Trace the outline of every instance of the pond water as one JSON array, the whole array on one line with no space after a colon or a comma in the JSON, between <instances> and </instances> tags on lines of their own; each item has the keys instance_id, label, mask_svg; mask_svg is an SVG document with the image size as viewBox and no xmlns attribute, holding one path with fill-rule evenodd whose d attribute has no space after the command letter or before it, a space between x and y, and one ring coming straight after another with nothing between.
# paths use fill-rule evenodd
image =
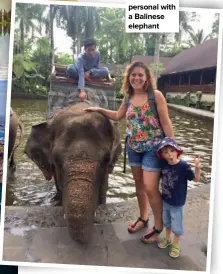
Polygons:
<instances>
[{"instance_id":1,"label":"pond water","mask_svg":"<svg viewBox=\"0 0 223 274\"><path fill-rule=\"evenodd\" d=\"M17 165L17 169L14 176L8 173L7 188L7 205L17 205L21 206L38 205L53 205L52 197L55 193L54 181L47 182L44 178L42 174L32 161L29 160L23 153L24 146L31 129L31 126L45 120L45 114L47 102L43 100L33 100L17 99L12 101L12 106L19 116L24 125L24 134L21 145L17 151L15 157ZM212 146L213 134L213 122L196 118L170 109L170 114L174 127L176 138L178 142L184 150L183 159L187 160L190 164L193 164L194 155L200 155L202 166L201 181L198 185L210 183L211 179ZM107 195L107 202L118 202L135 197L135 190L134 183L129 166L127 165L125 174L122 172L123 168L123 153L116 165L113 173L109 178L109 189ZM120 127L121 133L123 137L121 142L124 148L125 128L125 122L121 120ZM195 183L190 183L188 187L194 187Z\"/></svg>"},{"instance_id":2,"label":"pond water","mask_svg":"<svg viewBox=\"0 0 223 274\"><path fill-rule=\"evenodd\" d=\"M8 77L8 67L9 49L9 34L7 34L1 33L1 24L0 26L0 79L7 79Z\"/></svg>"}]
</instances>

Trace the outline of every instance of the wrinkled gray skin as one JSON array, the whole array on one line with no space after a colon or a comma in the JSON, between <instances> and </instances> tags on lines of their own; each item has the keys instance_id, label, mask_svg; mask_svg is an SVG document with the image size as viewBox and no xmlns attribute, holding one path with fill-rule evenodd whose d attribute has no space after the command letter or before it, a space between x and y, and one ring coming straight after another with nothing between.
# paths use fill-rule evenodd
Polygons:
<instances>
[{"instance_id":1,"label":"wrinkled gray skin","mask_svg":"<svg viewBox=\"0 0 223 274\"><path fill-rule=\"evenodd\" d=\"M32 127L32 131L28 139L25 149L25 153L36 163L43 173L46 179L49 180L54 177L57 190L62 199L69 232L72 238L83 243L87 243L92 233L94 214L98 204L102 204L106 202L106 194L108 186L108 174L112 172L114 166L121 152L121 143L119 130L117 124L111 121L101 114L94 112L84 112L83 109L90 106L83 102L71 107L71 109L63 111L59 115L55 115L50 124L44 123Z\"/></svg>"},{"instance_id":2,"label":"wrinkled gray skin","mask_svg":"<svg viewBox=\"0 0 223 274\"><path fill-rule=\"evenodd\" d=\"M20 122L18 117L14 111L10 117L10 123L9 134L9 138L8 153L9 167L11 170L15 170L16 168L16 167L14 159L14 153L16 149L20 144L20 141L22 137L23 133L23 124ZM20 129L20 139L17 145L15 145L17 136L18 128Z\"/></svg>"}]
</instances>

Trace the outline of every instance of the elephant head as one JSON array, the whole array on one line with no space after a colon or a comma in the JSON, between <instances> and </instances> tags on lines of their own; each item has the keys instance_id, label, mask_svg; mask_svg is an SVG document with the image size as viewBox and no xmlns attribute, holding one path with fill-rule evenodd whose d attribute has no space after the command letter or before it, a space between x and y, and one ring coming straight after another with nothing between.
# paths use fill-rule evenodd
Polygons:
<instances>
[{"instance_id":1,"label":"elephant head","mask_svg":"<svg viewBox=\"0 0 223 274\"><path fill-rule=\"evenodd\" d=\"M32 131L27 142L25 150L26 154L36 163L43 173L46 179L50 179L54 176L57 189L61 194L69 232L73 239L83 242L87 242L91 233L93 226L94 213L98 203L105 203L106 199L106 193L108 186L108 173L111 172L118 157L121 152L120 134L117 126L103 115L95 112L85 112L81 109L82 105L77 105L76 107L62 112L58 115L54 117L50 124L45 123L32 127Z\"/></svg>"}]
</instances>

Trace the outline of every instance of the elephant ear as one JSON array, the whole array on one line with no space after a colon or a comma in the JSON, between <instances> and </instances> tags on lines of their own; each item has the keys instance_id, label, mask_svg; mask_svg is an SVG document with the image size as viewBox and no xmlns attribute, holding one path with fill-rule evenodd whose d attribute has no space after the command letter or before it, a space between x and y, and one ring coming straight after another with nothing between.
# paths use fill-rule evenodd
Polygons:
<instances>
[{"instance_id":1,"label":"elephant ear","mask_svg":"<svg viewBox=\"0 0 223 274\"><path fill-rule=\"evenodd\" d=\"M121 138L119 128L119 123L117 122L111 121L111 122L113 126L113 141L111 153L110 158L109 169L109 173L112 173L113 170L116 162L118 159L122 151L121 140Z\"/></svg>"},{"instance_id":2,"label":"elephant ear","mask_svg":"<svg viewBox=\"0 0 223 274\"><path fill-rule=\"evenodd\" d=\"M39 168L42 172L46 180L50 180L52 178L53 174L52 158L50 136L50 130L47 123L45 122L40 124L32 126L31 134L29 136L25 147L24 152Z\"/></svg>"}]
</instances>

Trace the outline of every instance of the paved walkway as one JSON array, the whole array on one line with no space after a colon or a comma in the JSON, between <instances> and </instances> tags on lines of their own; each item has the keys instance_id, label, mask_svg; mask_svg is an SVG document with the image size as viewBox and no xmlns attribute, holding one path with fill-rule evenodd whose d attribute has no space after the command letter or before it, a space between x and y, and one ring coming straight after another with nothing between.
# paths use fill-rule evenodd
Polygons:
<instances>
[{"instance_id":1,"label":"paved walkway","mask_svg":"<svg viewBox=\"0 0 223 274\"><path fill-rule=\"evenodd\" d=\"M168 102L168 106L171 108L178 110L182 112L196 116L200 118L203 118L214 119L214 113L209 111L198 109L190 107L188 107L180 105L170 104Z\"/></svg>"},{"instance_id":2,"label":"paved walkway","mask_svg":"<svg viewBox=\"0 0 223 274\"><path fill-rule=\"evenodd\" d=\"M128 220L135 219L138 215L138 207L135 199L128 202L117 204L109 204L98 209L96 216L93 235L92 239L88 245L80 245L70 239L63 216L63 211L61 207L6 207L5 232L4 241L3 260L10 261L45 263L75 264L128 267L149 268L184 270L200 270L205 271L206 267L206 258L202 250L207 241L208 227L209 197L209 184L189 190L189 194L185 211L185 234L181 244L182 248L181 258L173 259L168 256L168 250L162 250L158 248L156 244L146 245L140 242L140 236L146 232L146 230L136 234L129 234L126 229ZM153 223L151 215L151 217L150 227Z\"/></svg>"}]
</instances>

